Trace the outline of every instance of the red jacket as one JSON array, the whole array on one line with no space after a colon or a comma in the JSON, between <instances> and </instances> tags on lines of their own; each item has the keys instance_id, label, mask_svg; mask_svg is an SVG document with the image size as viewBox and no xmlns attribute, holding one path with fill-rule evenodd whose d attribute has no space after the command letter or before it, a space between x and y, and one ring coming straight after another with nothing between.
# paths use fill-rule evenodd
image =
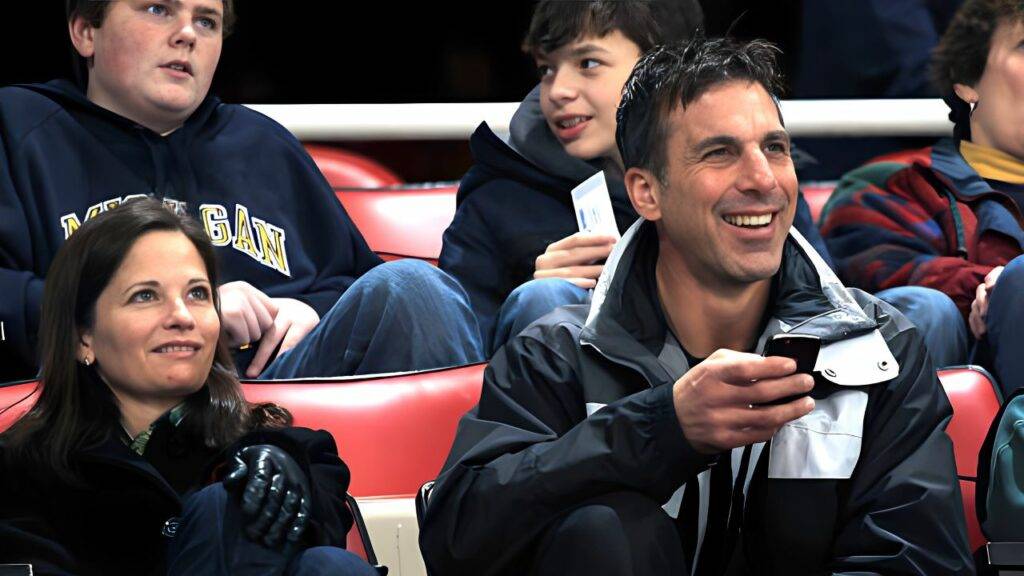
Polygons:
<instances>
[{"instance_id":1,"label":"red jacket","mask_svg":"<svg viewBox=\"0 0 1024 576\"><path fill-rule=\"evenodd\" d=\"M934 288L950 295L966 319L978 286L993 267L1004 265L1024 251L1024 222L1020 210L1009 196L996 191L970 167L960 154L957 140L943 139L933 147L876 160L845 175L824 209L821 230L841 278L848 284L872 292L897 286L916 285Z\"/></svg>"}]
</instances>

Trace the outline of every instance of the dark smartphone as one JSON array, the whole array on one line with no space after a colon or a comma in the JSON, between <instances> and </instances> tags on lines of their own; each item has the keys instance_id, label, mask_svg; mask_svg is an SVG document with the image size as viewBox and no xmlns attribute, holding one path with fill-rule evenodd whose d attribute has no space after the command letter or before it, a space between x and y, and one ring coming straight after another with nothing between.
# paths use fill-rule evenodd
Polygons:
<instances>
[{"instance_id":1,"label":"dark smartphone","mask_svg":"<svg viewBox=\"0 0 1024 576\"><path fill-rule=\"evenodd\" d=\"M788 357L796 361L797 365L796 373L812 374L820 348L820 340L817 336L798 334L783 334L775 334L766 344L763 355ZM765 405L773 405L784 404L808 395L809 393L790 396L765 403Z\"/></svg>"}]
</instances>

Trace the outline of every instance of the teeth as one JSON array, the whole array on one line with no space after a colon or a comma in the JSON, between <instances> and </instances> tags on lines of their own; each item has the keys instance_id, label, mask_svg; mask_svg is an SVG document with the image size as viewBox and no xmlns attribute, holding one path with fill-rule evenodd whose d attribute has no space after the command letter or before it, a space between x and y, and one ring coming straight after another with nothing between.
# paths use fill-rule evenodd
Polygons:
<instances>
[{"instance_id":1,"label":"teeth","mask_svg":"<svg viewBox=\"0 0 1024 576\"><path fill-rule=\"evenodd\" d=\"M184 71L185 67L183 65L179 64L173 64L169 67L175 70L182 71Z\"/></svg>"},{"instance_id":2,"label":"teeth","mask_svg":"<svg viewBox=\"0 0 1024 576\"><path fill-rule=\"evenodd\" d=\"M746 227L753 227L764 226L770 224L773 216L770 212L769 214L757 215L753 216L747 215L734 215L724 216L723 219L732 225Z\"/></svg>"},{"instance_id":3,"label":"teeth","mask_svg":"<svg viewBox=\"0 0 1024 576\"><path fill-rule=\"evenodd\" d=\"M559 126L563 128L571 128L586 120L588 118L584 116L578 116L559 122Z\"/></svg>"},{"instance_id":4,"label":"teeth","mask_svg":"<svg viewBox=\"0 0 1024 576\"><path fill-rule=\"evenodd\" d=\"M158 353L181 352L190 352L195 351L195 348L191 346L164 346L157 350Z\"/></svg>"}]
</instances>

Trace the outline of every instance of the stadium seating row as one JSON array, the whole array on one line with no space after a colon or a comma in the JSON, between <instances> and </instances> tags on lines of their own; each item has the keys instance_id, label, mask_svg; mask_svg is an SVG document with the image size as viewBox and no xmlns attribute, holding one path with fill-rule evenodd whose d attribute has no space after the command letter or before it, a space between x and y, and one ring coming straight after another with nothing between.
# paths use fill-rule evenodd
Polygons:
<instances>
[{"instance_id":1,"label":"stadium seating row","mask_svg":"<svg viewBox=\"0 0 1024 576\"><path fill-rule=\"evenodd\" d=\"M337 440L340 454L352 471L351 493L357 500L368 529L349 532L349 549L389 566L393 575L425 574L417 543L418 534L413 499L421 484L433 479L441 468L453 440L458 418L479 400L484 364L439 370L378 376L243 383L245 395L250 401L279 403L293 412L296 425L329 430ZM308 146L316 162L334 186L340 200L372 248L386 259L412 257L437 263L442 234L454 214L457 183L409 186L388 170L363 157L323 147ZM974 511L978 453L989 425L1000 405L999 389L988 374L974 366L941 370L939 377L955 410L948 431L953 441L972 549L985 545ZM29 408L38 394L37 380L0 385L0 431L5 429ZM816 219L832 187L827 184L803 188Z\"/></svg>"}]
</instances>

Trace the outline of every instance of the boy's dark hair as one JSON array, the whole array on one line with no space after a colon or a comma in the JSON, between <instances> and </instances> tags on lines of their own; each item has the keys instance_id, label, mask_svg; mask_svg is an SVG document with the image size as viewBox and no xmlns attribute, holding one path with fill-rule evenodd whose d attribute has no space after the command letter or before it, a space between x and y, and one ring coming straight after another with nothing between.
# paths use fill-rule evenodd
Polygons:
<instances>
[{"instance_id":1,"label":"boy's dark hair","mask_svg":"<svg viewBox=\"0 0 1024 576\"><path fill-rule=\"evenodd\" d=\"M703 12L697 0L541 0L535 8L527 34L522 46L524 51L535 56L547 54L583 36L602 37L617 29L639 47L641 53L648 51L656 45L688 38L703 24Z\"/></svg>"},{"instance_id":2,"label":"boy's dark hair","mask_svg":"<svg viewBox=\"0 0 1024 576\"><path fill-rule=\"evenodd\" d=\"M778 104L783 82L775 61L780 50L771 43L761 40L742 42L728 38L707 39L700 35L692 40L660 46L640 58L624 86L622 98L617 113L616 141L625 168L638 167L650 170L661 180L665 180L665 149L667 138L668 116L676 106L685 107L717 84L737 80L759 83Z\"/></svg>"},{"instance_id":3,"label":"boy's dark hair","mask_svg":"<svg viewBox=\"0 0 1024 576\"><path fill-rule=\"evenodd\" d=\"M66 12L66 22L70 23L74 17L82 16L92 27L98 28L102 25L112 0L65 0ZM84 91L88 78L88 67L86 59L80 56L72 45L71 50L74 79ZM234 6L234 0L223 0L223 10L222 33L225 38L229 35L233 28L236 17Z\"/></svg>"}]
</instances>

